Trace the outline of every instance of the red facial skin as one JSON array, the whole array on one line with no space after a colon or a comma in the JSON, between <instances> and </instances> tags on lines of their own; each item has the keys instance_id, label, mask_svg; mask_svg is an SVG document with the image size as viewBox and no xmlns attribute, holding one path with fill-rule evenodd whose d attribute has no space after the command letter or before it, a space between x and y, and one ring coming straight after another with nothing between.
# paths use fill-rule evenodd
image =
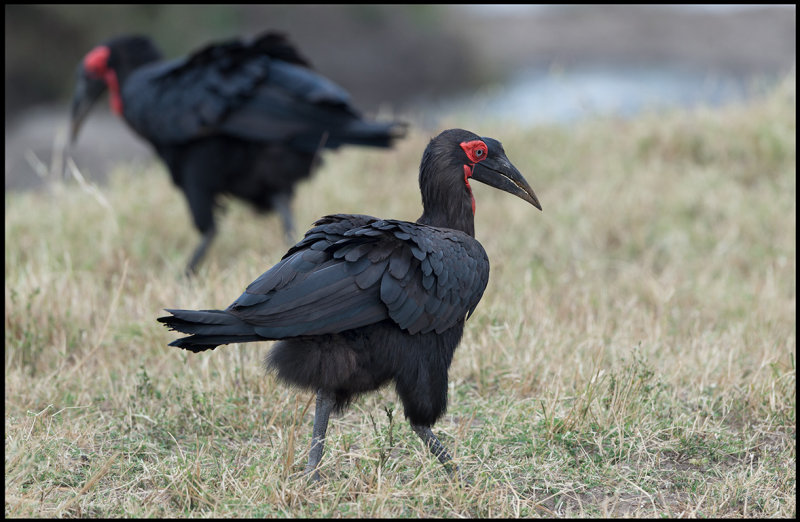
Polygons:
<instances>
[{"instance_id":1,"label":"red facial skin","mask_svg":"<svg viewBox=\"0 0 800 522\"><path fill-rule=\"evenodd\" d=\"M123 107L120 91L119 82L116 73L108 67L108 60L110 56L110 49L105 46L98 46L88 53L84 59L83 66L88 75L98 79L105 81L110 93L110 104L113 111L118 115L122 115Z\"/></svg>"},{"instance_id":2,"label":"red facial skin","mask_svg":"<svg viewBox=\"0 0 800 522\"><path fill-rule=\"evenodd\" d=\"M464 164L464 180L471 197L472 209L473 215L475 214L476 206L474 197L468 179L472 175L475 164L485 159L488 153L488 148L484 142L480 140L471 140L473 141L459 143L470 161L470 164Z\"/></svg>"}]
</instances>

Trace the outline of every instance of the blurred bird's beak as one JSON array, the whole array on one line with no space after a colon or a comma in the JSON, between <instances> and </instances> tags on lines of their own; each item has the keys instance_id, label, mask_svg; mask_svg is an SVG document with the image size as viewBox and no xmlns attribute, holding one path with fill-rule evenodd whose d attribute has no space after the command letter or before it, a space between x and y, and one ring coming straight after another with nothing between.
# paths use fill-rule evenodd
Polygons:
<instances>
[{"instance_id":1,"label":"blurred bird's beak","mask_svg":"<svg viewBox=\"0 0 800 522\"><path fill-rule=\"evenodd\" d=\"M489 138L481 138L489 147L487 158L479 163L475 164L471 178L493 187L507 192L517 196L541 210L543 210L533 190L517 168L508 160L499 142Z\"/></svg>"},{"instance_id":2,"label":"blurred bird's beak","mask_svg":"<svg viewBox=\"0 0 800 522\"><path fill-rule=\"evenodd\" d=\"M76 141L78 134L83 122L94 104L107 88L104 80L87 77L83 70L82 66L78 67L76 85L71 107L71 113L70 136L69 144L71 145Z\"/></svg>"}]
</instances>

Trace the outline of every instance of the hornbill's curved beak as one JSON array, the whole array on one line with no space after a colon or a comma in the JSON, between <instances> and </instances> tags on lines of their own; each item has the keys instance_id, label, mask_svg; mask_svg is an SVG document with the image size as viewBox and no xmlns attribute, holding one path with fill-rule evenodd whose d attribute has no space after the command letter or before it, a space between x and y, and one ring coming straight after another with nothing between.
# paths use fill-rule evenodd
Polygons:
<instances>
[{"instance_id":1,"label":"hornbill's curved beak","mask_svg":"<svg viewBox=\"0 0 800 522\"><path fill-rule=\"evenodd\" d=\"M486 159L475 164L471 178L493 187L515 195L528 202L540 210L543 208L533 190L523 176L507 157L500 142L491 138L481 138L488 147L488 153Z\"/></svg>"},{"instance_id":2,"label":"hornbill's curved beak","mask_svg":"<svg viewBox=\"0 0 800 522\"><path fill-rule=\"evenodd\" d=\"M76 85L71 107L70 141L70 145L75 142L82 124L85 118L94 104L106 89L106 84L102 79L98 79L87 76L82 65L78 67L77 74Z\"/></svg>"}]
</instances>

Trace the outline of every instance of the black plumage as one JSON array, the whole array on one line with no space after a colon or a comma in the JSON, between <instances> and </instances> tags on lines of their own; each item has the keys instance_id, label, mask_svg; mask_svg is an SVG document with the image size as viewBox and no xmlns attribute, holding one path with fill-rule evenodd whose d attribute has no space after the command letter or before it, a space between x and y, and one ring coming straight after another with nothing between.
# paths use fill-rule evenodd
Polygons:
<instances>
[{"instance_id":1,"label":"black plumage","mask_svg":"<svg viewBox=\"0 0 800 522\"><path fill-rule=\"evenodd\" d=\"M269 32L248 42L236 40L213 44L180 59L164 61L152 42L143 36L125 36L112 39L89 52L79 66L72 112L72 142L76 139L82 123L97 98L108 89L112 107L138 135L149 142L168 167L174 183L184 192L195 224L204 237L188 263L187 272L193 272L215 236L214 208L219 194L229 194L251 203L259 211L277 210L282 218L287 241L294 244L294 226L290 207L294 186L307 177L319 162L319 150L349 144L386 148L405 133L405 125L397 122L374 122L363 119L352 105L346 91L314 71L283 34Z\"/></svg>"},{"instance_id":2,"label":"black plumage","mask_svg":"<svg viewBox=\"0 0 800 522\"><path fill-rule=\"evenodd\" d=\"M330 410L344 408L353 397L393 381L412 427L443 464L451 457L429 429L446 410L448 369L463 332L465 322L480 301L489 278L489 261L483 248L474 237L474 201L469 181L474 179L514 194L541 209L538 199L519 171L510 163L499 141L459 129L448 129L432 139L424 152L419 177L424 213L415 223L360 215L332 215L321 218L276 265L256 279L226 310L166 310L173 315L157 319L173 329L190 335L169 344L196 352L211 349L221 344L277 339L265 362L284 382L318 392L314 432L307 471L316 473Z\"/></svg>"}]
</instances>

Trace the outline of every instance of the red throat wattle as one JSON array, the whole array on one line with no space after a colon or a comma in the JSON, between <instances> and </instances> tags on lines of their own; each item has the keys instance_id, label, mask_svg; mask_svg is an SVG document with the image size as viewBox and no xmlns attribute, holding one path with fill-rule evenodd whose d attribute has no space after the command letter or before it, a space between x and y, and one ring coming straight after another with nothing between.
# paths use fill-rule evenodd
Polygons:
<instances>
[{"instance_id":1,"label":"red throat wattle","mask_svg":"<svg viewBox=\"0 0 800 522\"><path fill-rule=\"evenodd\" d=\"M98 46L88 53L84 60L84 69L89 75L98 79L103 79L109 89L110 95L110 104L113 112L121 116L123 111L123 106L118 78L115 71L108 67L108 62L111 52L107 46Z\"/></svg>"},{"instance_id":2,"label":"red throat wattle","mask_svg":"<svg viewBox=\"0 0 800 522\"><path fill-rule=\"evenodd\" d=\"M468 178L472 176L473 167L468 165L464 165L464 179L466 186L471 198L472 210L473 215L475 214L476 206L475 200L469 183Z\"/></svg>"},{"instance_id":3,"label":"red throat wattle","mask_svg":"<svg viewBox=\"0 0 800 522\"><path fill-rule=\"evenodd\" d=\"M117 115L121 116L123 112L123 106L118 79L116 74L113 70L109 69L104 77L110 93L110 105L112 109Z\"/></svg>"}]
</instances>

